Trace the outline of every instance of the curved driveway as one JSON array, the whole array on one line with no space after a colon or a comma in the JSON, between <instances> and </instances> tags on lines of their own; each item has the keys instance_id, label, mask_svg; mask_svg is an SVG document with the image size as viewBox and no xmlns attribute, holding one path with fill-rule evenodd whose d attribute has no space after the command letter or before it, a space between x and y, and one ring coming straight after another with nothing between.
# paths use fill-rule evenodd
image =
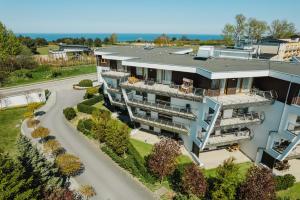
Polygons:
<instances>
[{"instance_id":1,"label":"curved driveway","mask_svg":"<svg viewBox=\"0 0 300 200\"><path fill-rule=\"evenodd\" d=\"M91 184L95 189L98 195L93 199L128 200L141 200L154 199L153 193L152 193L138 182L132 178L129 174L121 169L97 147L84 138L83 136L64 122L65 119L62 113L62 109L68 106L72 106L83 100L83 91L76 91L72 89L63 89L57 89L56 102L52 109L45 114L41 119L43 125L47 127L51 130L51 134L55 136L66 149L69 152L79 156L85 167L84 172L75 179L81 184Z\"/></svg>"}]
</instances>

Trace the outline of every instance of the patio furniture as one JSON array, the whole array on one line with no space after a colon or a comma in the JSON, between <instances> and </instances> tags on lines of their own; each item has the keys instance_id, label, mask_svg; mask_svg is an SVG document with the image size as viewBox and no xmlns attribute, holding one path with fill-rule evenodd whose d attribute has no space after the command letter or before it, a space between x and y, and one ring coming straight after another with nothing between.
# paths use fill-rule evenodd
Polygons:
<instances>
[{"instance_id":1,"label":"patio furniture","mask_svg":"<svg viewBox=\"0 0 300 200\"><path fill-rule=\"evenodd\" d=\"M193 80L185 78L183 78L183 83L180 87L180 90L185 93L188 94L188 93L192 93L193 91Z\"/></svg>"}]
</instances>

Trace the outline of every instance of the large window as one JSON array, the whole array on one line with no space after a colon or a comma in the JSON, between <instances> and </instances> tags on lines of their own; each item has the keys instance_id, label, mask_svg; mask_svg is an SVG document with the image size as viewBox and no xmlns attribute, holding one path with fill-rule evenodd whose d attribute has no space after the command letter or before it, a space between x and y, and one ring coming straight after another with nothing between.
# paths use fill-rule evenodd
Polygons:
<instances>
[{"instance_id":1,"label":"large window","mask_svg":"<svg viewBox=\"0 0 300 200\"><path fill-rule=\"evenodd\" d=\"M211 89L214 90L220 89L220 80L218 79L214 79L213 81L212 79L211 85Z\"/></svg>"}]
</instances>

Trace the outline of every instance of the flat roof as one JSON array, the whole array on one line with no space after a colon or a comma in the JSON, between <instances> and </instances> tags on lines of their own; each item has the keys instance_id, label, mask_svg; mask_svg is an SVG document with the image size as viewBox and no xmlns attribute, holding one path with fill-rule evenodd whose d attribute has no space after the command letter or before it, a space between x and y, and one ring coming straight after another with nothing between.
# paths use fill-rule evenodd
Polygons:
<instances>
[{"instance_id":1,"label":"flat roof","mask_svg":"<svg viewBox=\"0 0 300 200\"><path fill-rule=\"evenodd\" d=\"M171 53L188 48L166 47L156 47L150 50L146 49L142 47L128 46L111 46L109 47L103 47L96 50L95 54L110 56L131 57L127 62L143 63L154 64L167 65L171 65L183 67L191 67L200 69L214 73L215 72L229 72L233 71L236 72L240 71L244 72L251 71L258 71L273 70L287 74L291 74L293 75L300 76L300 64L285 62L281 62L266 60L252 59L248 60L244 59L220 58L215 58L204 60L195 59L195 55L191 54L179 55L173 54Z\"/></svg>"}]
</instances>

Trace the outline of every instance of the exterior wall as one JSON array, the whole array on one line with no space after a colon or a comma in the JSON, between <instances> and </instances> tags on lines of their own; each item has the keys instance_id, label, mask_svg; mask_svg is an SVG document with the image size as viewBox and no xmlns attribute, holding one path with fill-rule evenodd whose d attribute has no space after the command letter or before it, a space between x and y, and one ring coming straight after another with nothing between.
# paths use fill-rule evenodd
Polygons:
<instances>
[{"instance_id":1,"label":"exterior wall","mask_svg":"<svg viewBox=\"0 0 300 200\"><path fill-rule=\"evenodd\" d=\"M246 141L242 143L241 144L241 149L251 160L256 161L256 160L257 156L260 157L257 154L260 147L264 148L266 147L269 136L270 131L277 131L281 120L281 114L283 110L284 106L284 104L278 101L276 101L273 105L269 105L260 107L252 108L248 109L250 110L258 112L264 112L265 116L265 118L262 124L254 126L251 126L250 129L253 135L253 137L250 141ZM259 160L256 162L260 162L260 160Z\"/></svg>"},{"instance_id":2,"label":"exterior wall","mask_svg":"<svg viewBox=\"0 0 300 200\"><path fill-rule=\"evenodd\" d=\"M37 102L44 102L46 101L45 92L43 91L39 92L33 92L26 95L25 94L12 96L5 97L0 99L0 108L6 108L20 106L26 105L30 103Z\"/></svg>"}]
</instances>

